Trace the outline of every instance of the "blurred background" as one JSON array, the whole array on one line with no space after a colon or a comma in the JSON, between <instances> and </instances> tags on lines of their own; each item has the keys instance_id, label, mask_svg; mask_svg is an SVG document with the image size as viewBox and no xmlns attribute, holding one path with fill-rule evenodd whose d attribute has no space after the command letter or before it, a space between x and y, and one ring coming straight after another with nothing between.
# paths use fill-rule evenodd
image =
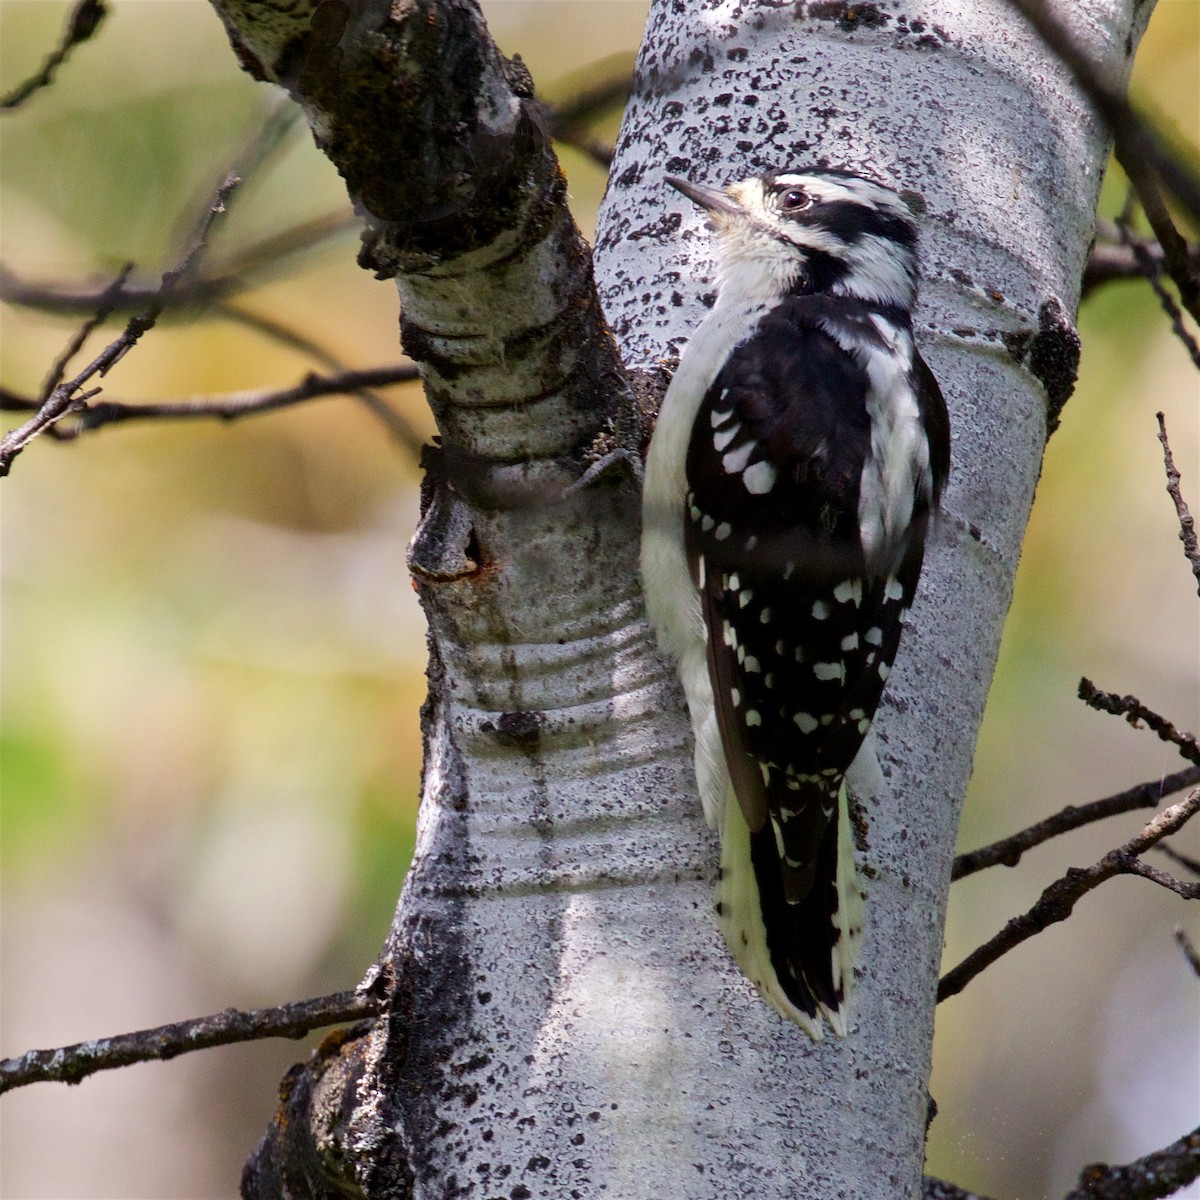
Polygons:
<instances>
[{"instance_id":1,"label":"blurred background","mask_svg":"<svg viewBox=\"0 0 1200 1200\"><path fill-rule=\"evenodd\" d=\"M246 421L129 424L65 445L41 439L20 457L3 488L0 551L2 578L2 1013L0 1053L8 1055L237 1007L263 1006L354 986L382 944L411 854L420 765L418 709L424 695L424 629L403 561L418 506L415 458L362 402L341 397ZM972 849L1055 811L1179 769L1179 759L1150 733L1085 708L1075 697L1079 676L1143 700L1187 729L1199 724L1197 600L1165 487L1153 413L1165 410L1187 497L1200 510L1198 379L1144 283L1108 285L1084 306L1081 383L1050 443L963 822L960 847ZM1144 881L1124 879L1084 898L1073 918L1006 957L939 1010L930 1169L992 1196L1061 1197L1084 1162L1126 1160L1169 1142L1200 1121L1200 988L1171 937L1179 921L1200 941L1200 920L1178 899ZM273 92L239 72L213 11L199 0L115 0L110 20L61 72L59 81L1 124L0 258L24 280L97 284L131 260L147 280L174 263L196 214L273 103ZM274 1109L278 1079L307 1047L279 1041L216 1050L92 1077L76 1088L39 1084L2 1099L0 1193L16 1198L228 1197ZM160 400L292 384L317 363L263 330L267 320L311 339L329 359L362 368L398 360L396 293L356 267L352 227L274 273L261 274L199 324L165 320L105 381L110 399ZM501 47L525 57L544 97L553 102L633 61L646 0L564 3L505 0L484 5ZM213 268L287 226L347 213L340 179L300 128L235 198L208 255ZM1087 865L1141 827L1139 813L1052 842L1022 860L954 885L945 965L955 964L1071 865ZM1161 0L1136 64L1139 94L1192 146L1200 136L1200 3ZM0 377L9 388L33 394L79 319L6 305L0 343ZM0 2L0 91L29 76L55 41L70 6L48 0ZM605 174L579 153L562 150L578 220L590 236ZM392 389L390 401L420 435L432 432L419 389ZM1104 207L1117 212L1124 189L1110 178ZM595 127L611 140L617 111ZM1200 853L1200 829L1179 844Z\"/></svg>"}]
</instances>

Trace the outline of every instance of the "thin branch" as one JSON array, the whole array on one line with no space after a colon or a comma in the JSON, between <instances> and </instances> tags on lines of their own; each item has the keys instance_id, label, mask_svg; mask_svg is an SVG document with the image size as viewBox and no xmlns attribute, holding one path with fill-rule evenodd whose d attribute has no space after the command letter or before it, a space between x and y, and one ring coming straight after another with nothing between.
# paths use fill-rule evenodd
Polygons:
<instances>
[{"instance_id":1,"label":"thin branch","mask_svg":"<svg viewBox=\"0 0 1200 1200\"><path fill-rule=\"evenodd\" d=\"M312 338L278 321L231 304L221 304L217 310L223 316L269 337L290 348L311 356L333 373L341 373L349 370L342 361ZM393 440L406 450L419 456L424 441L410 424L381 397L364 386L350 393L384 424Z\"/></svg>"},{"instance_id":2,"label":"thin branch","mask_svg":"<svg viewBox=\"0 0 1200 1200\"><path fill-rule=\"evenodd\" d=\"M1140 149L1127 140L1116 137L1115 154L1136 192L1147 220L1162 249L1165 270L1179 291L1181 303L1194 320L1200 321L1200 275L1190 261L1187 243L1175 227L1166 203L1158 187L1161 167L1157 178L1154 168L1140 158ZM1200 209L1193 207L1191 211L1194 220L1200 220Z\"/></svg>"},{"instance_id":3,"label":"thin branch","mask_svg":"<svg viewBox=\"0 0 1200 1200\"><path fill-rule=\"evenodd\" d=\"M80 350L90 335L109 315L109 305L103 295L95 312L79 329L53 362L37 399L33 404L34 414L27 422L6 434L0 442L0 475L6 474L11 461L26 444L42 432L51 429L54 422L74 405L95 394L95 390L81 397L63 389L62 378L67 364ZM123 286L132 266L128 263L108 288L114 297Z\"/></svg>"},{"instance_id":4,"label":"thin branch","mask_svg":"<svg viewBox=\"0 0 1200 1200\"><path fill-rule=\"evenodd\" d=\"M939 1002L959 993L975 977L1009 951L1053 924L1067 919L1080 899L1088 892L1117 875L1139 873L1131 865L1138 857L1166 837L1178 831L1200 808L1200 788L1196 788L1183 800L1164 810L1150 821L1139 834L1088 868L1073 868L1045 889L1033 906L1024 914L1009 921L1001 931L971 954L942 978L938 990Z\"/></svg>"},{"instance_id":5,"label":"thin branch","mask_svg":"<svg viewBox=\"0 0 1200 1200\"><path fill-rule=\"evenodd\" d=\"M1194 974L1200 977L1200 954L1188 936L1182 925L1177 925L1174 931L1174 936Z\"/></svg>"},{"instance_id":6,"label":"thin branch","mask_svg":"<svg viewBox=\"0 0 1200 1200\"><path fill-rule=\"evenodd\" d=\"M243 292L283 269L288 260L361 226L361 221L354 213L338 212L315 218L261 239L233 253L220 267L198 274L176 287L163 306L164 314L205 307ZM94 286L25 281L8 267L0 265L0 300L33 310L61 314L92 313L106 289ZM115 300L112 311L120 313L142 309L158 295L158 283L127 283Z\"/></svg>"},{"instance_id":7,"label":"thin branch","mask_svg":"<svg viewBox=\"0 0 1200 1200\"><path fill-rule=\"evenodd\" d=\"M1161 279L1165 258L1159 245L1161 257L1157 260L1133 237L1128 220L1123 218L1117 221L1116 225L1123 242L1130 250L1138 264L1144 277L1150 285L1170 321L1173 333L1185 348L1196 368L1200 370L1200 346L1187 328L1180 307L1162 284Z\"/></svg>"},{"instance_id":8,"label":"thin branch","mask_svg":"<svg viewBox=\"0 0 1200 1200\"><path fill-rule=\"evenodd\" d=\"M592 64L582 71L572 74L572 79L588 78L593 81L580 86L558 84L571 92L568 98L551 106L549 113L553 125L568 126L590 122L619 106L624 108L632 91L635 57L629 54L618 54Z\"/></svg>"},{"instance_id":9,"label":"thin branch","mask_svg":"<svg viewBox=\"0 0 1200 1200\"><path fill-rule=\"evenodd\" d=\"M1097 221L1097 237L1083 275L1081 299L1085 299L1098 288L1111 282L1146 278L1148 268L1161 275L1164 260L1162 248L1154 237L1140 237L1127 229L1124 235L1111 222ZM1187 246L1188 260L1192 269L1200 272L1200 244L1193 242Z\"/></svg>"},{"instance_id":10,"label":"thin branch","mask_svg":"<svg viewBox=\"0 0 1200 1200\"><path fill-rule=\"evenodd\" d=\"M1064 1200L1157 1200L1174 1195L1200 1176L1200 1127L1174 1143L1126 1165L1093 1164L1082 1171L1076 1188Z\"/></svg>"},{"instance_id":11,"label":"thin branch","mask_svg":"<svg viewBox=\"0 0 1200 1200\"><path fill-rule=\"evenodd\" d=\"M364 389L390 386L420 379L415 364L406 363L393 366L342 372L328 377L310 373L291 388L250 390L218 396L202 396L181 400L133 403L110 400L77 405L54 432L60 440L70 440L108 425L147 419L193 419L214 418L229 420L273 411L322 397L356 394ZM0 387L0 411L18 411L38 408L37 402ZM421 438L410 429L410 439L419 446Z\"/></svg>"},{"instance_id":12,"label":"thin branch","mask_svg":"<svg viewBox=\"0 0 1200 1200\"><path fill-rule=\"evenodd\" d=\"M106 346L100 354L72 379L54 386L39 411L23 425L5 435L0 442L0 477L8 475L14 460L33 439L84 401L96 394L97 388L81 396L83 385L98 376L103 378L137 343L155 324L162 307L163 299L186 274L204 250L214 221L225 211L229 198L241 180L230 173L219 188L212 203L197 225L187 249L177 265L164 273L159 296L142 312L132 317L120 335Z\"/></svg>"},{"instance_id":13,"label":"thin branch","mask_svg":"<svg viewBox=\"0 0 1200 1200\"><path fill-rule=\"evenodd\" d=\"M93 1040L51 1050L33 1050L17 1058L0 1061L0 1093L36 1082L63 1082L74 1085L93 1073L147 1061L171 1059L181 1054L217 1046L276 1037L301 1038L313 1029L378 1016L385 1004L380 998L347 991L271 1008L246 1011L229 1008L220 1013L112 1037Z\"/></svg>"},{"instance_id":14,"label":"thin branch","mask_svg":"<svg viewBox=\"0 0 1200 1200\"><path fill-rule=\"evenodd\" d=\"M0 111L12 110L20 106L34 93L49 86L52 82L59 67L64 64L74 47L90 39L108 12L105 0L78 0L70 14L65 28L55 49L50 53L39 71L11 92L0 98Z\"/></svg>"},{"instance_id":15,"label":"thin branch","mask_svg":"<svg viewBox=\"0 0 1200 1200\"><path fill-rule=\"evenodd\" d=\"M1194 520L1182 496L1181 487L1181 477L1175 465L1169 443L1163 413L1159 412L1157 418L1159 429L1159 440L1163 447L1168 492L1174 504L1180 526L1180 539L1183 544L1185 554L1191 564L1200 595L1200 543L1198 543Z\"/></svg>"},{"instance_id":16,"label":"thin branch","mask_svg":"<svg viewBox=\"0 0 1200 1200\"><path fill-rule=\"evenodd\" d=\"M956 857L953 865L951 879L957 880L997 865L1016 866L1025 852L1054 837L1106 818L1143 808L1155 808L1163 798L1200 783L1200 767L1191 767L1156 781L1149 781L1108 797L1078 806L1071 806L1008 837Z\"/></svg>"},{"instance_id":17,"label":"thin branch","mask_svg":"<svg viewBox=\"0 0 1200 1200\"><path fill-rule=\"evenodd\" d=\"M606 169L611 166L615 153L615 147L607 141L592 134L584 128L574 126L555 131L553 136L558 141L579 151L598 165Z\"/></svg>"},{"instance_id":18,"label":"thin branch","mask_svg":"<svg viewBox=\"0 0 1200 1200\"><path fill-rule=\"evenodd\" d=\"M1095 65L1074 41L1065 27L1052 16L1043 0L1010 0L1064 65L1106 122L1113 136L1116 156L1136 190L1154 234L1161 244L1168 273L1179 289L1182 304L1193 317L1200 320L1200 278L1189 264L1186 243L1176 230L1159 189L1160 182L1195 221L1200 221L1200 176L1173 153L1156 130L1134 109L1121 87L1101 77Z\"/></svg>"},{"instance_id":19,"label":"thin branch","mask_svg":"<svg viewBox=\"0 0 1200 1200\"><path fill-rule=\"evenodd\" d=\"M133 267L133 263L127 263L100 297L94 312L82 325L53 362L39 393L35 408L39 408L49 399L55 388L59 386L70 362L83 347L91 333L103 323L111 313Z\"/></svg>"},{"instance_id":20,"label":"thin branch","mask_svg":"<svg viewBox=\"0 0 1200 1200\"><path fill-rule=\"evenodd\" d=\"M1084 676L1080 681L1077 695L1091 708L1123 717L1134 727L1144 724L1165 741L1175 746L1183 757L1193 763L1200 765L1200 749L1193 734L1178 731L1170 721L1151 710L1133 695L1120 696L1100 690Z\"/></svg>"},{"instance_id":21,"label":"thin branch","mask_svg":"<svg viewBox=\"0 0 1200 1200\"><path fill-rule=\"evenodd\" d=\"M557 104L542 106L542 112L547 130L553 138L580 151L606 170L611 164L615 149L610 142L595 135L589 127L592 122L612 109L625 106L633 86L633 59L627 55L618 55L609 60L593 64L574 78L585 77L592 81L578 87L571 86L568 98Z\"/></svg>"},{"instance_id":22,"label":"thin branch","mask_svg":"<svg viewBox=\"0 0 1200 1200\"><path fill-rule=\"evenodd\" d=\"M1169 890L1188 900L1200 899L1200 883L1192 884L1184 882L1165 871L1139 859L1132 859L1126 866L1127 873L1137 875Z\"/></svg>"},{"instance_id":23,"label":"thin branch","mask_svg":"<svg viewBox=\"0 0 1200 1200\"><path fill-rule=\"evenodd\" d=\"M1200 877L1200 860L1184 855L1167 844L1162 844L1155 848L1160 853L1166 856L1196 876Z\"/></svg>"}]
</instances>

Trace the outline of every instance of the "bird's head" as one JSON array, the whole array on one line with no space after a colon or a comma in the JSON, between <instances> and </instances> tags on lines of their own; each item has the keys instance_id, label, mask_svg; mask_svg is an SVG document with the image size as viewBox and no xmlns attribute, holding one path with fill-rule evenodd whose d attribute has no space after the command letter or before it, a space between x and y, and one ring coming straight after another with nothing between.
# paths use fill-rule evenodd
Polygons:
<instances>
[{"instance_id":1,"label":"bird's head","mask_svg":"<svg viewBox=\"0 0 1200 1200\"><path fill-rule=\"evenodd\" d=\"M842 171L811 169L756 176L715 189L670 176L666 181L708 212L709 226L719 235L721 266L720 293L722 300L771 300L790 294L825 293L910 308L916 288L916 227L913 214L897 193L865 177Z\"/></svg>"}]
</instances>

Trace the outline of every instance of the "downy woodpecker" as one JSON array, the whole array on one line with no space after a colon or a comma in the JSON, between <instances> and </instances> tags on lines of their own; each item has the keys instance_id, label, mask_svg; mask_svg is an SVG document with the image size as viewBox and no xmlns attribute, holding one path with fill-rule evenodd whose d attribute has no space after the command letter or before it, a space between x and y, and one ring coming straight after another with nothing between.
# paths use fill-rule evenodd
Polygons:
<instances>
[{"instance_id":1,"label":"downy woodpecker","mask_svg":"<svg viewBox=\"0 0 1200 1200\"><path fill-rule=\"evenodd\" d=\"M664 398L646 462L641 562L648 610L662 649L677 661L695 734L695 768L704 813L722 838L715 911L733 957L770 1004L819 1040L825 1023L844 1035L862 917L845 777L868 732L897 648L922 565L926 532L949 470L949 424L939 386L914 346L911 317L916 288L916 227L910 211L895 192L853 173L815 169L749 178L718 190L671 178L668 182L706 211L719 245L718 300L692 335Z\"/></svg>"}]
</instances>

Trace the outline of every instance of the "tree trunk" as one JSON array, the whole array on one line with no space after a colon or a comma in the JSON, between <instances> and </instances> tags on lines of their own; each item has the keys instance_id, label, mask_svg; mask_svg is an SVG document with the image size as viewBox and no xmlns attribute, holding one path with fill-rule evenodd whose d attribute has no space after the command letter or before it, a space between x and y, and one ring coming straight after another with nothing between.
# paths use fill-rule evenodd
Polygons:
<instances>
[{"instance_id":1,"label":"tree trunk","mask_svg":"<svg viewBox=\"0 0 1200 1200\"><path fill-rule=\"evenodd\" d=\"M416 854L374 986L392 998L387 1019L328 1041L290 1080L278 1118L245 1173L246 1195L672 1200L916 1197L921 1181L935 993L955 828L1045 439L1072 384L1078 344L1071 325L1108 143L1063 69L1004 3L937 1L903 16L871 5L654 4L602 217L595 259L603 305L635 385L631 387L595 298L588 254L566 212L563 186L522 69L498 56L469 0L338 3L213 0L247 69L290 90L371 221L364 263L398 280L405 350L421 363L442 444L428 455L423 515L409 558L431 629L424 788ZM696 800L688 725L673 672L657 657L643 614L637 572L639 490L619 451L636 458L646 440L641 413L667 378L661 366L697 322L712 286L710 241L697 215L662 185L668 172L713 185L760 169L819 164L854 167L908 189L923 212L924 276L917 340L947 393L954 424L954 475L911 623L877 721L882 777L860 807L867 932L849 1036L815 1044L762 1003L728 958L710 909L717 852ZM1131 0L1106 0L1071 18L1091 57L1122 74L1147 15Z\"/></svg>"}]
</instances>

